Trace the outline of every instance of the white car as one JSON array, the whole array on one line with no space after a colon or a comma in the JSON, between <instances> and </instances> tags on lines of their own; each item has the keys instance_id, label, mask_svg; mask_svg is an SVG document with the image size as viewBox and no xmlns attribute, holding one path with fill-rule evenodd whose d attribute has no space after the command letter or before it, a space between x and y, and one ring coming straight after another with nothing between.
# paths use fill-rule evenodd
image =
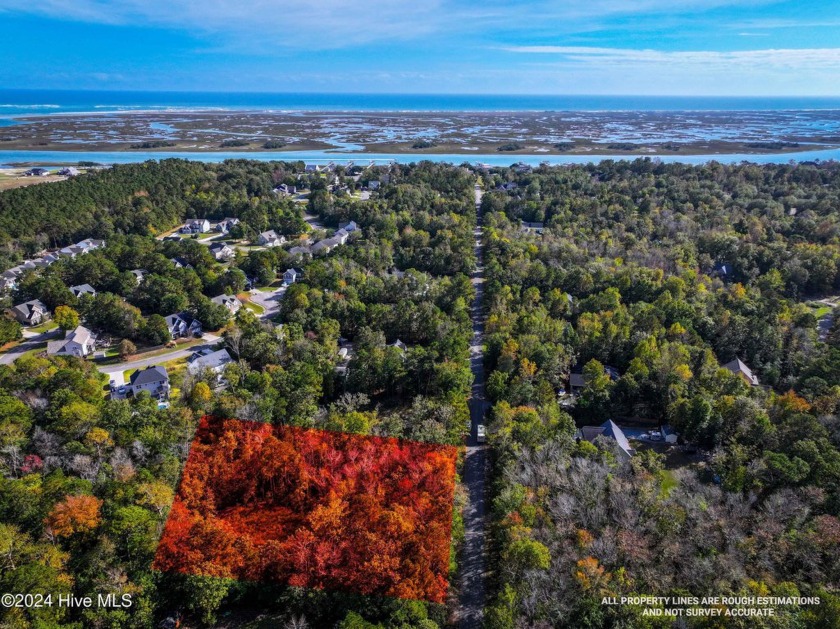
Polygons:
<instances>
[{"instance_id":1,"label":"white car","mask_svg":"<svg viewBox=\"0 0 840 629\"><path fill-rule=\"evenodd\" d=\"M486 430L484 425L478 424L476 431L476 437L477 443L486 443Z\"/></svg>"}]
</instances>

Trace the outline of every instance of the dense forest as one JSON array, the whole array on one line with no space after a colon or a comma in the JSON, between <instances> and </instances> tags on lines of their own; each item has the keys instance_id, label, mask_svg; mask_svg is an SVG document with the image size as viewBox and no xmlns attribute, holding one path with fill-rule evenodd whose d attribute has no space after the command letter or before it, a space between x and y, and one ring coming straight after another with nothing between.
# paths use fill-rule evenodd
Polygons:
<instances>
[{"instance_id":1,"label":"dense forest","mask_svg":"<svg viewBox=\"0 0 840 629\"><path fill-rule=\"evenodd\" d=\"M93 237L106 239L106 247L23 274L3 305L34 299L113 342L155 346L169 341L164 316L184 310L199 318L232 356L221 385L210 373L175 373L168 408L143 394L128 400L109 399L107 378L91 360L26 353L0 371L0 591L25 593L132 594L131 608L0 608L0 622L11 627L151 627L178 616L186 626L302 626L362 629L446 626L451 615L465 495L457 486L448 552L449 604L156 570L152 565L201 417L248 419L268 435L318 428L339 433L461 446L469 419L473 230L477 221L472 186L483 185L487 393L494 404L488 421L493 467L489 545L492 594L485 617L486 627L671 627L673 621L643 616L641 607L601 605L602 597L630 595L802 595L822 597L821 606L779 608L773 618L730 620L726 626L831 629L840 619L840 317L824 301L840 293L840 166L835 164L690 166L642 160L582 166L482 170L428 163L310 173L302 163L233 161L211 164L168 160L105 169L60 182L0 193L0 259L9 267L43 249ZM360 228L345 245L310 259L280 247L241 246L229 262L219 262L198 239L162 240L159 236L192 217L240 218L229 237L246 244L270 228L295 243L298 236L321 238L351 220ZM608 420L651 428L671 425L681 442L668 448L640 445L626 458L611 439L577 440L576 429ZM275 288L289 267L303 272L286 290L273 319L245 307L234 316L210 299L220 294L243 295L247 284ZM237 465L236 486L259 490L244 460ZM753 371L758 385L722 367L736 358ZM298 199L273 191L282 183L308 192ZM97 295L75 297L67 287L90 283ZM579 395L567 395L571 373L583 378ZM721 627L710 619L685 619L685 627ZM354 192L374 179L381 185L365 199ZM209 461L224 453L201 449ZM221 476L214 489L230 491Z\"/></svg>"},{"instance_id":2,"label":"dense forest","mask_svg":"<svg viewBox=\"0 0 840 629\"><path fill-rule=\"evenodd\" d=\"M326 174L304 174L303 164L236 162L212 165L169 161L112 168L59 183L1 194L9 258L35 252L40 246L98 234L108 242L104 248L23 275L7 303L41 298L50 309L68 306L85 324L111 340L127 339L150 345L168 340L162 316L184 309L199 317L207 329L220 328L221 344L235 360L225 369L223 388L211 373L178 373L168 409L142 394L128 400L108 400L106 378L89 361L29 354L0 369L0 448L0 543L3 565L0 577L2 591L85 595L99 591L133 595L132 608L13 608L0 611L8 626L149 627L180 615L188 626L251 622L259 614L269 614L271 624L303 619L312 626L442 626L448 614L438 583L430 602L157 571L152 563L199 419L208 414L290 427L311 428L456 445L461 442L468 416L470 321L466 306L473 295L466 274L473 267L474 177L469 170L426 164L365 172L355 179L341 169L334 176L345 185L325 185ZM187 217L240 218L234 237L248 239L268 228L292 238L313 232L302 217L315 215L331 232L341 220L356 220L361 230L347 245L311 259L292 256L285 248L243 248L230 263L218 263L196 239L162 240L153 236L174 228ZM221 293L238 294L249 277L260 286L274 284L294 264L304 275L286 291L276 318L267 321L245 307L233 318L208 299ZM435 562L444 561L449 580L457 571L456 550L462 535L460 489L456 491L450 534L440 536ZM390 183L364 202L347 191L387 173ZM272 191L284 181L312 191L307 201L297 203ZM67 286L85 282L97 289L96 297L74 297ZM49 237L29 240L18 235L49 231ZM131 270L146 271L140 282ZM146 218L134 222L139 207ZM65 208L48 216L46 208ZM188 265L173 265L176 256Z\"/></svg>"},{"instance_id":3,"label":"dense forest","mask_svg":"<svg viewBox=\"0 0 840 629\"><path fill-rule=\"evenodd\" d=\"M824 603L816 607L779 607L774 618L726 619L725 627L836 627L838 620L840 501L840 348L837 323L820 339L815 300L840 292L840 165L689 166L642 160L519 172L505 169L484 175L490 192L484 198L489 313L487 325L488 393L494 401L491 436L497 458L493 507L496 595L486 617L489 627L667 627L674 620L642 616L642 607L601 605L602 597L636 595L818 595ZM670 423L688 445L661 452L639 446L632 459L621 455L613 439L575 440L575 426L602 424L607 419L656 427ZM573 406L558 396L575 371L585 382ZM721 366L738 357L760 381L758 387ZM681 626L720 627L720 620L683 618Z\"/></svg>"}]
</instances>

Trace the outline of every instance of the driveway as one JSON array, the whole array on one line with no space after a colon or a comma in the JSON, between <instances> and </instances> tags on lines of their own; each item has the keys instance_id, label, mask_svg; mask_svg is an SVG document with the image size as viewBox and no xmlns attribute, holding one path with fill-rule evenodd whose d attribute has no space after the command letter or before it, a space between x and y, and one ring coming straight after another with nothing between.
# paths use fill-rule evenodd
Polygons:
<instances>
[{"instance_id":1,"label":"driveway","mask_svg":"<svg viewBox=\"0 0 840 629\"><path fill-rule=\"evenodd\" d=\"M279 314L281 300L285 294L287 288L285 285L279 287L272 291L268 292L256 289L250 290L251 302L256 304L264 308L265 312L259 316L262 320L268 320Z\"/></svg>"},{"instance_id":2,"label":"driveway","mask_svg":"<svg viewBox=\"0 0 840 629\"><path fill-rule=\"evenodd\" d=\"M122 372L132 369L140 369L165 363L174 360L187 357L201 349L208 348L216 344L221 338L212 334L205 333L203 337L204 343L179 350L162 354L156 356L118 363L98 366L97 369L118 382L122 379ZM110 374L120 374L118 378Z\"/></svg>"}]
</instances>

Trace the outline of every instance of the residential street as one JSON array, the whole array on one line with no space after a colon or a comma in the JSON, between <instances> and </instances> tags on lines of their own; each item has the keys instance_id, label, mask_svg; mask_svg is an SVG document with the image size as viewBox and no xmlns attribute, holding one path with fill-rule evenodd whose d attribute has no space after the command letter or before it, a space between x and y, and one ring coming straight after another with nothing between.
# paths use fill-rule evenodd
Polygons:
<instances>
[{"instance_id":1,"label":"residential street","mask_svg":"<svg viewBox=\"0 0 840 629\"><path fill-rule=\"evenodd\" d=\"M477 292L471 310L473 325L473 340L470 350L472 371L474 378L470 403L471 431L468 439L462 480L468 492L469 503L464 514L465 540L460 563L460 579L458 620L462 629L476 629L482 627L484 606L486 602L486 537L487 527L486 484L489 468L489 453L486 444L478 445L476 438L476 426L485 423L485 417L490 405L485 396L485 378L483 360L483 335L484 329L483 294L484 273L482 249L482 229L479 225L475 230L477 267L470 279ZM476 207L481 203L481 191L476 185Z\"/></svg>"},{"instance_id":2,"label":"residential street","mask_svg":"<svg viewBox=\"0 0 840 629\"><path fill-rule=\"evenodd\" d=\"M205 333L203 337L204 344L194 345L187 348L146 358L114 364L103 365L98 367L98 370L116 380L118 385L122 376L122 372L132 369L139 369L160 364L181 358L187 357L201 349L210 347L216 344L221 338L212 334ZM113 374L120 374L119 378L115 378Z\"/></svg>"},{"instance_id":3,"label":"residential street","mask_svg":"<svg viewBox=\"0 0 840 629\"><path fill-rule=\"evenodd\" d=\"M279 313L280 303L288 287L284 285L270 292L266 292L255 289L250 291L251 297L251 302L264 308L266 310L259 317L264 320L269 320Z\"/></svg>"},{"instance_id":4,"label":"residential street","mask_svg":"<svg viewBox=\"0 0 840 629\"><path fill-rule=\"evenodd\" d=\"M17 346L0 355L0 365L10 365L23 354L50 340L61 337L62 331L58 328L39 334L33 334L24 329L24 341Z\"/></svg>"}]
</instances>

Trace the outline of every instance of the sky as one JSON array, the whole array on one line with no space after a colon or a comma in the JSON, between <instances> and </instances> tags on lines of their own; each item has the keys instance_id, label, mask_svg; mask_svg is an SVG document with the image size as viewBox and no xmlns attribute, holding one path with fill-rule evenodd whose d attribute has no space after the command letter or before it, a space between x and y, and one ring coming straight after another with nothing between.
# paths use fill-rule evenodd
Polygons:
<instances>
[{"instance_id":1,"label":"sky","mask_svg":"<svg viewBox=\"0 0 840 629\"><path fill-rule=\"evenodd\" d=\"M511 94L664 95L697 96L840 96L840 0L355 0L0 0L0 88L195 91Z\"/></svg>"}]
</instances>

